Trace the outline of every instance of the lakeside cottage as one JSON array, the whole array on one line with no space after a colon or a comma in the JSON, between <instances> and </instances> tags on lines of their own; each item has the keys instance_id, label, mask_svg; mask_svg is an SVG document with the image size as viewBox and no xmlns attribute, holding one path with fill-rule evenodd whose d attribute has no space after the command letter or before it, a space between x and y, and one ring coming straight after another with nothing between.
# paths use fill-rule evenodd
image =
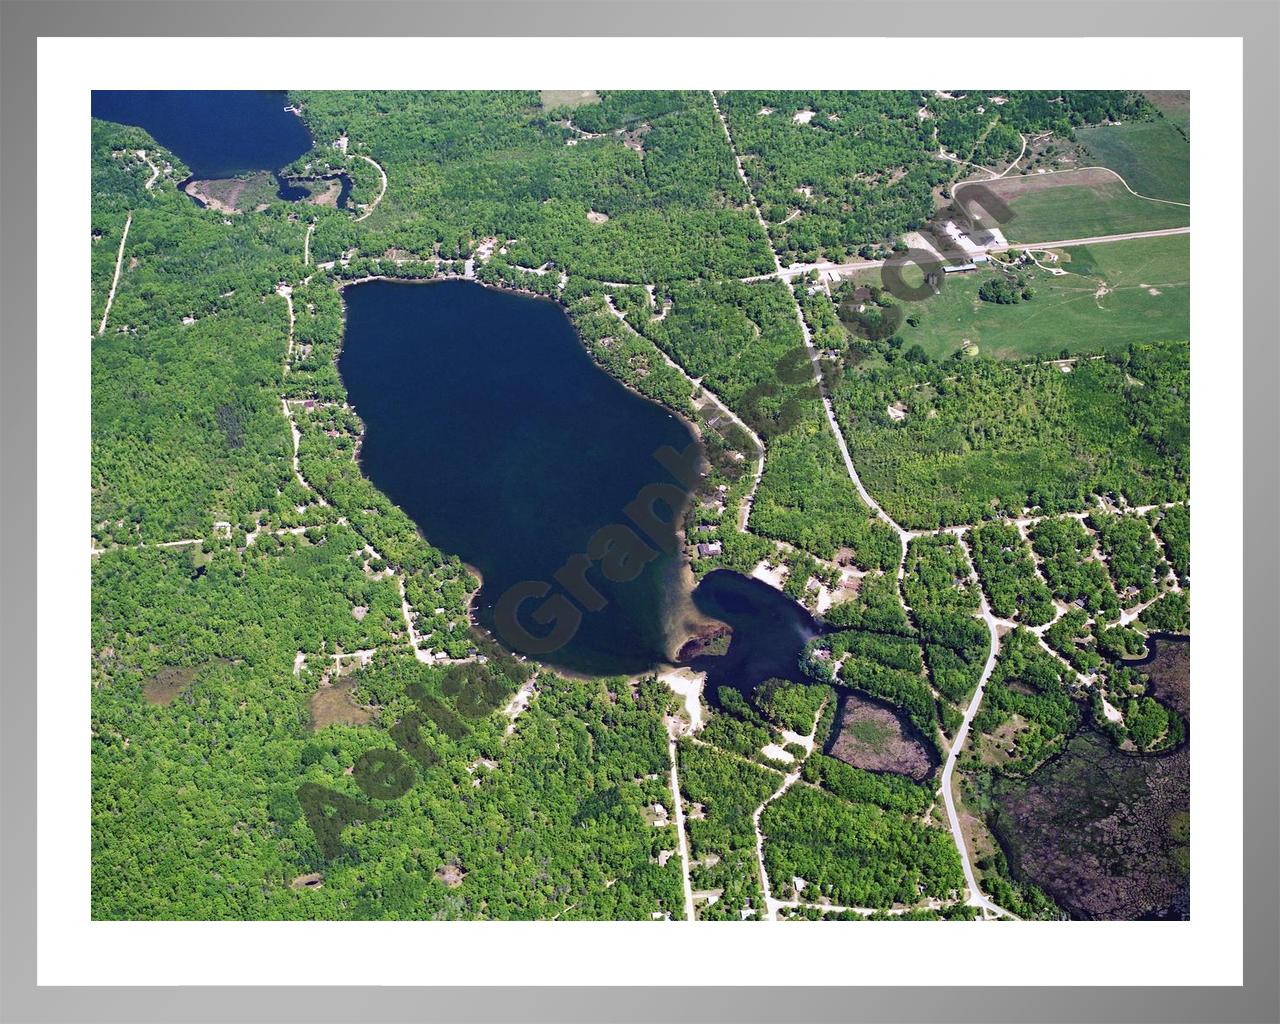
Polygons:
<instances>
[{"instance_id":1,"label":"lakeside cottage","mask_svg":"<svg viewBox=\"0 0 1280 1024\"><path fill-rule=\"evenodd\" d=\"M722 553L722 545L720 541L714 541L709 543L705 542L698 544L697 548L699 555L706 557L717 556Z\"/></svg>"}]
</instances>

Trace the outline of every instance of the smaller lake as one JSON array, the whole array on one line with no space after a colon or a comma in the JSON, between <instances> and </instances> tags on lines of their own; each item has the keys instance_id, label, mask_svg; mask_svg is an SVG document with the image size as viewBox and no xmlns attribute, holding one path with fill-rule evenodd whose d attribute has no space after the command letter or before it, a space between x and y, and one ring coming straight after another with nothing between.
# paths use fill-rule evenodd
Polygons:
<instances>
[{"instance_id":1,"label":"smaller lake","mask_svg":"<svg viewBox=\"0 0 1280 1024\"><path fill-rule=\"evenodd\" d=\"M190 169L194 178L210 179L231 177L248 171L275 170L284 167L312 148L312 139L302 118L284 109L290 103L284 91L182 90L94 90L92 94L92 115L96 118L141 127L180 158Z\"/></svg>"},{"instance_id":2,"label":"smaller lake","mask_svg":"<svg viewBox=\"0 0 1280 1024\"><path fill-rule=\"evenodd\" d=\"M749 697L759 683L774 677L800 682L808 681L800 669L799 658L808 641L821 632L821 627L802 606L766 583L728 570L714 570L704 577L692 594L694 606L703 616L728 624L733 631L728 649L724 655L696 655L687 662L691 668L708 673L705 692L710 703L717 705L717 689L727 685Z\"/></svg>"}]
</instances>

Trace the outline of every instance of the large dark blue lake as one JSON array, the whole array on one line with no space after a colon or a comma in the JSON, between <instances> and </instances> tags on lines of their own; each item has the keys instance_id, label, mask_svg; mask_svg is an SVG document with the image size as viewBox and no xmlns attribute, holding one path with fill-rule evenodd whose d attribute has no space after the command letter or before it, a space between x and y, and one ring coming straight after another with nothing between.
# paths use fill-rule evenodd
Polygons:
<instances>
[{"instance_id":1,"label":"large dark blue lake","mask_svg":"<svg viewBox=\"0 0 1280 1024\"><path fill-rule=\"evenodd\" d=\"M484 580L475 605L476 620L506 644L564 669L590 674L635 673L669 659L696 615L688 601L687 572L678 553L672 526L650 539L625 510L649 484L673 487L681 505L688 492L654 456L664 445L681 453L696 442L688 426L661 407L629 391L593 363L561 308L550 301L489 289L464 281L411 284L376 281L347 287L346 337L338 364L351 401L366 425L360 460L365 474L412 517L430 543L472 565ZM607 579L595 557L580 573L563 567L587 553L596 532L617 523L645 540L649 561L634 580ZM538 639L573 624L572 635L550 652L524 639L501 615L503 595L522 585L535 588L517 606L517 625ZM672 510L660 500L652 506L659 520L671 520ZM603 607L593 608L592 589L603 597Z\"/></svg>"},{"instance_id":2,"label":"large dark blue lake","mask_svg":"<svg viewBox=\"0 0 1280 1024\"><path fill-rule=\"evenodd\" d=\"M92 116L142 128L182 160L196 178L222 178L257 170L275 170L287 165L312 148L312 139L302 119L285 109L289 102L284 91L237 91L215 90L161 91L146 90L95 90L92 95Z\"/></svg>"}]
</instances>

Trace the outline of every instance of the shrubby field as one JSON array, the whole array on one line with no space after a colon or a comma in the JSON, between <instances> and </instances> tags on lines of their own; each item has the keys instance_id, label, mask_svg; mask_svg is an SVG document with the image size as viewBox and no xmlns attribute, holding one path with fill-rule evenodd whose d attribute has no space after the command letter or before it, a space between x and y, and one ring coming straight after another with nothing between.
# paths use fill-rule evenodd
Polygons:
<instances>
[{"instance_id":1,"label":"shrubby field","mask_svg":"<svg viewBox=\"0 0 1280 1024\"><path fill-rule=\"evenodd\" d=\"M1013 216L1004 227L1005 237L1013 244L1031 244L1182 227L1189 225L1188 207L1159 202L1133 194L1110 175L1085 170L1078 174L1068 172L1039 180L1007 179L1012 184L992 183L988 187L1007 202Z\"/></svg>"},{"instance_id":2,"label":"shrubby field","mask_svg":"<svg viewBox=\"0 0 1280 1024\"><path fill-rule=\"evenodd\" d=\"M1189 479L1189 350L1185 344L1138 345L1119 355L1077 361L1069 374L1054 365L955 360L927 366L906 361L857 376L846 374L835 396L836 408L850 445L857 450L863 482L899 522L916 529L977 522L999 513L1019 513L1028 506L1049 512L1084 508L1091 493L1115 493L1138 505L1186 499ZM902 420L889 415L895 404L906 408Z\"/></svg>"}]
</instances>

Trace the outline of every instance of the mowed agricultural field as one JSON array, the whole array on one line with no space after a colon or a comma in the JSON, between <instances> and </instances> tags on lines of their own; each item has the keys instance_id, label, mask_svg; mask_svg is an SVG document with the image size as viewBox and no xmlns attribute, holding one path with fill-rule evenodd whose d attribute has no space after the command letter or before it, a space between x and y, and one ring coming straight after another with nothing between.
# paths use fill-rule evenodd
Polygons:
<instances>
[{"instance_id":1,"label":"mowed agricultural field","mask_svg":"<svg viewBox=\"0 0 1280 1024\"><path fill-rule=\"evenodd\" d=\"M1189 207L1133 196L1116 176L1104 168L1084 168L1055 174L1019 176L981 183L1009 206L1012 216L1002 227L1005 236L1012 244L1030 244L1183 227L1189 225Z\"/></svg>"},{"instance_id":2,"label":"mowed agricultural field","mask_svg":"<svg viewBox=\"0 0 1280 1024\"><path fill-rule=\"evenodd\" d=\"M1033 299L1005 305L980 300L977 293L983 282L1006 273L995 268L945 276L940 292L923 301L904 304L904 313L919 319L919 326L902 325L900 332L906 346L920 344L931 359L943 359L962 348L966 339L983 355L997 359L1056 358L1062 353L1120 351L1135 343L1189 339L1189 234L1058 249L1056 264L1037 254L1042 263L1068 271L1065 275L1053 275L1037 266L1020 266L1034 292ZM878 271L867 271L858 282L880 285Z\"/></svg>"},{"instance_id":3,"label":"mowed agricultural field","mask_svg":"<svg viewBox=\"0 0 1280 1024\"><path fill-rule=\"evenodd\" d=\"M1078 129L1076 134L1079 141L1096 162L1120 174L1135 192L1155 198L1184 203L1190 202L1189 160L1190 150L1188 142L1173 124L1164 119L1150 122L1134 122L1117 125Z\"/></svg>"}]
</instances>

